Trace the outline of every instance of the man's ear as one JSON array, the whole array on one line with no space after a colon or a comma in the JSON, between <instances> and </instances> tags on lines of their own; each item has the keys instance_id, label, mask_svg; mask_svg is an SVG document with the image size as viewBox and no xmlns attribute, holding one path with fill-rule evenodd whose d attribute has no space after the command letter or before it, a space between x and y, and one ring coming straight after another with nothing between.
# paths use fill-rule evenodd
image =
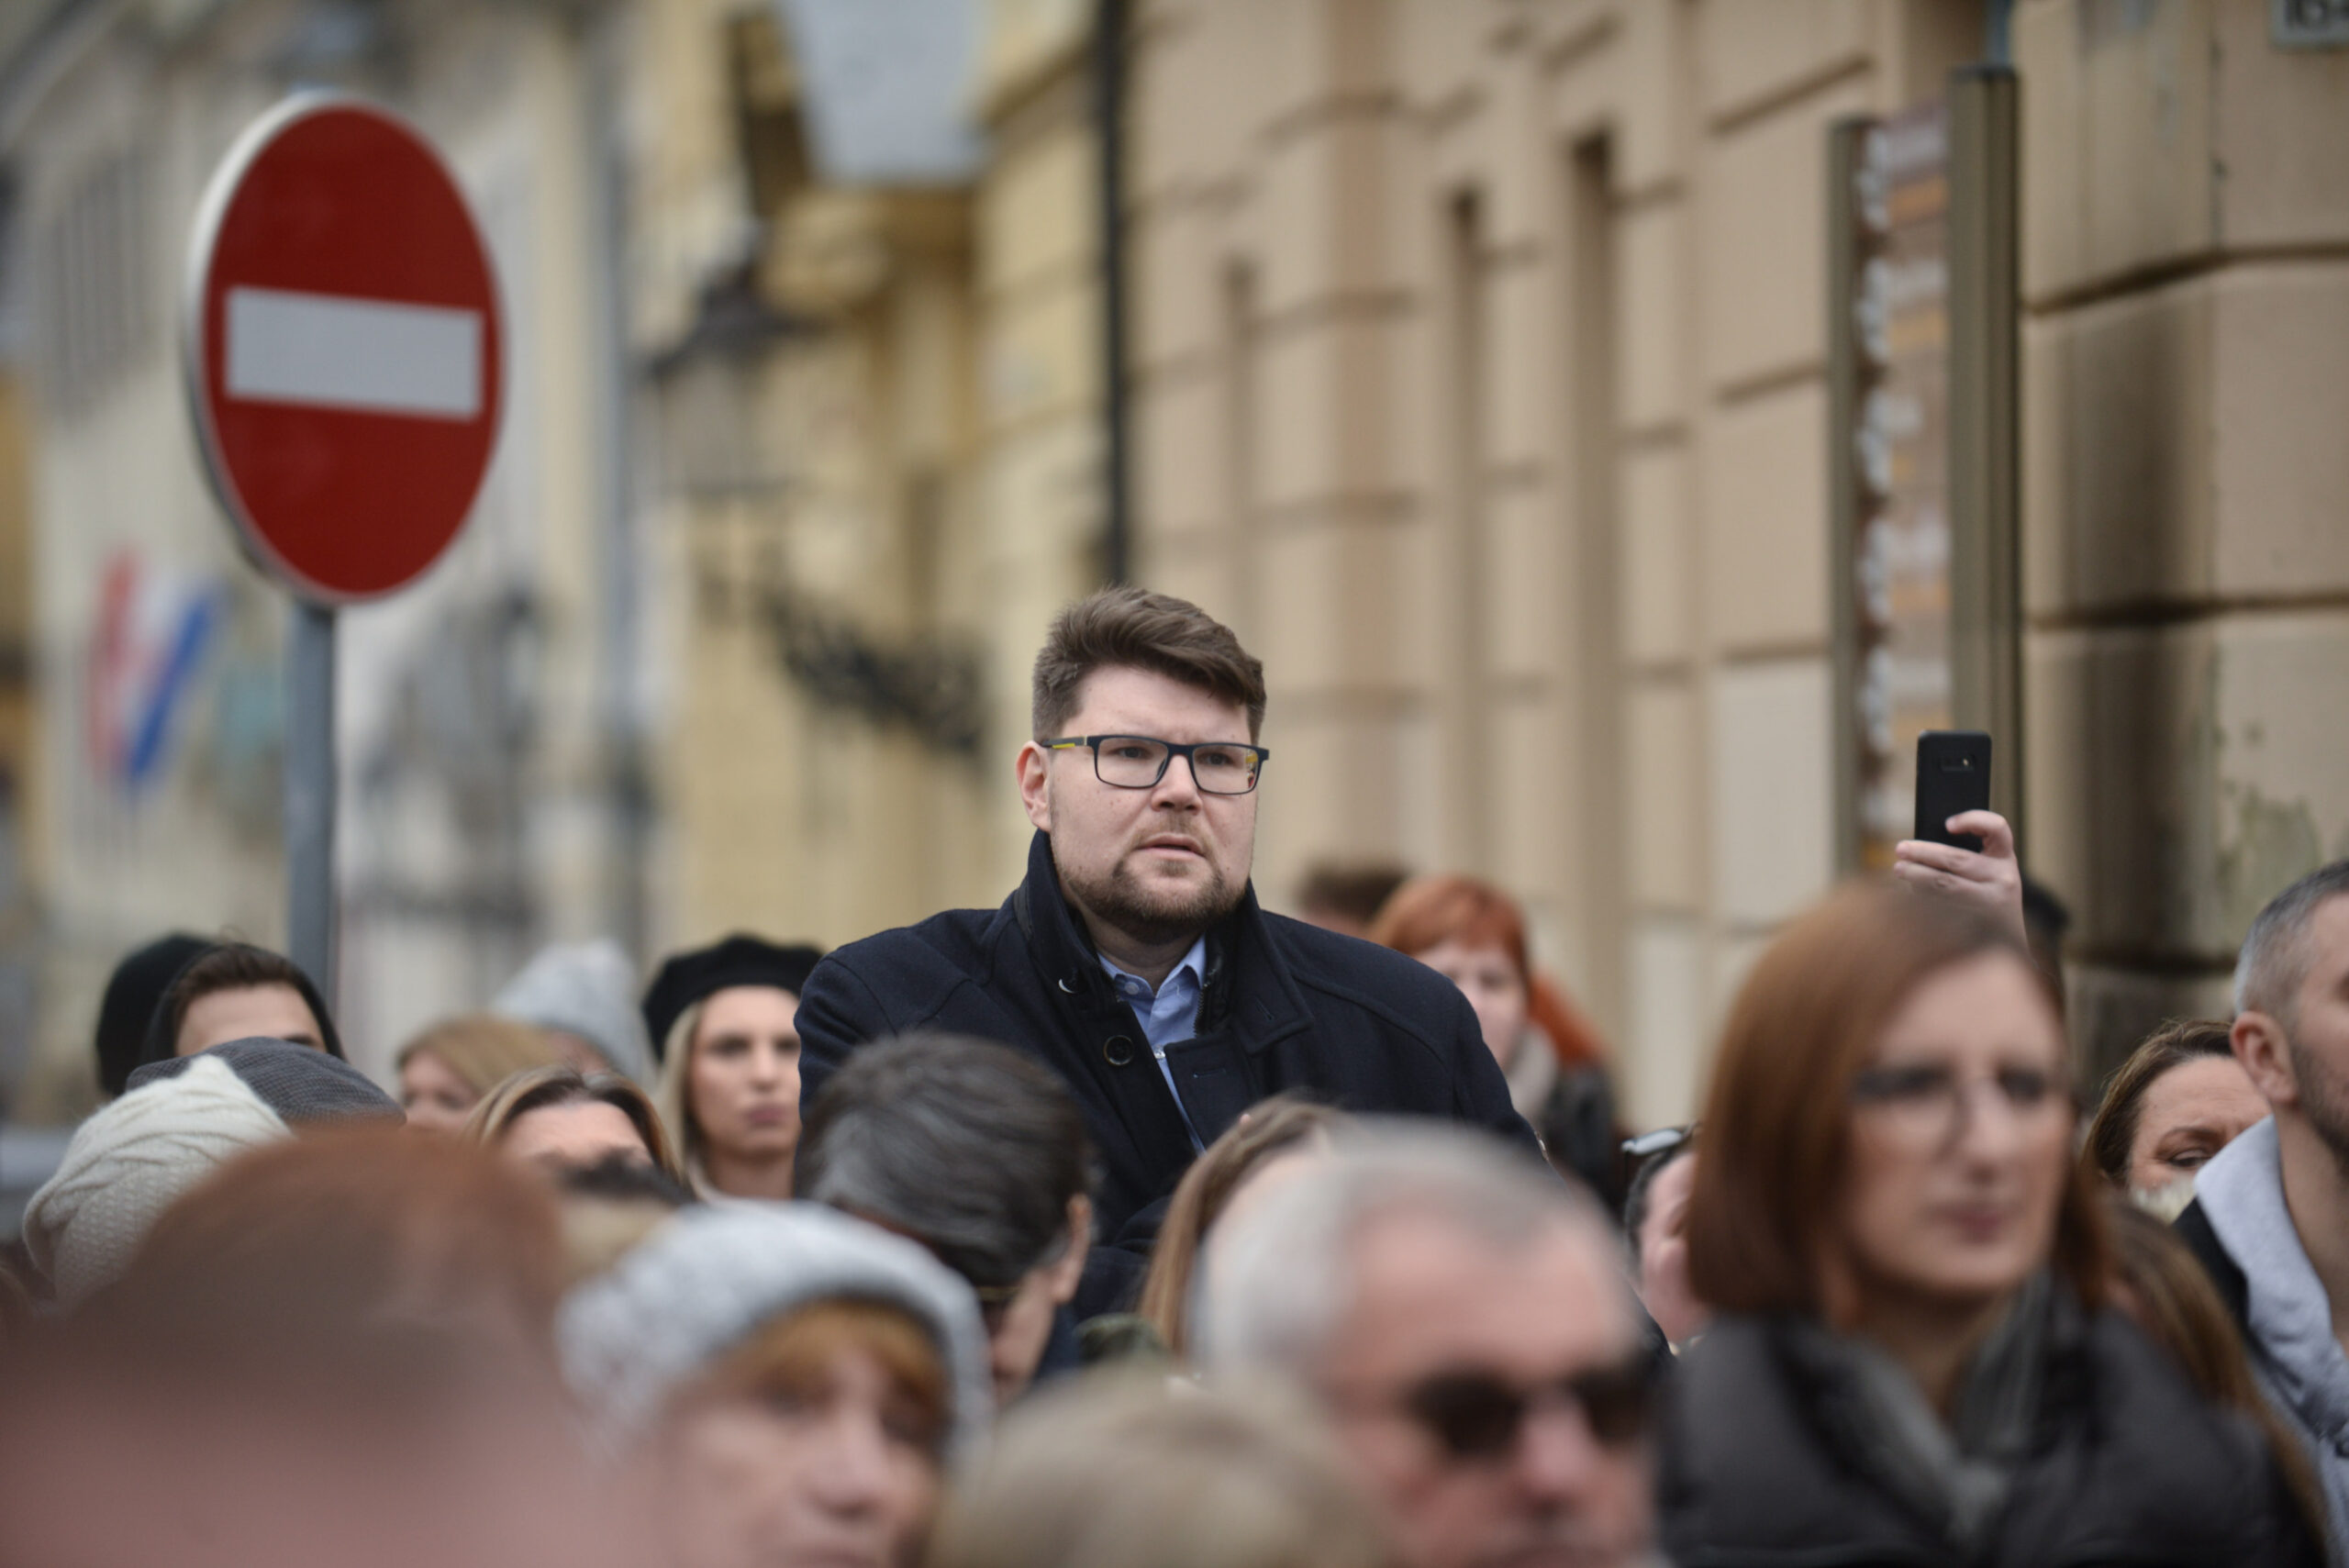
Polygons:
<instances>
[{"instance_id":1,"label":"man's ear","mask_svg":"<svg viewBox=\"0 0 2349 1568\"><path fill-rule=\"evenodd\" d=\"M1055 1305L1065 1305L1073 1299L1081 1282L1091 1242L1093 1210L1088 1195L1078 1194L1070 1199L1068 1207L1069 1244L1063 1255L1052 1265L1052 1296Z\"/></svg>"},{"instance_id":2,"label":"man's ear","mask_svg":"<svg viewBox=\"0 0 2349 1568\"><path fill-rule=\"evenodd\" d=\"M1051 754L1032 740L1023 744L1015 761L1015 771L1023 804L1032 825L1040 830L1049 833L1051 829L1049 786L1049 766Z\"/></svg>"},{"instance_id":3,"label":"man's ear","mask_svg":"<svg viewBox=\"0 0 2349 1568\"><path fill-rule=\"evenodd\" d=\"M2237 1017L2230 1033L2233 1053L2261 1095L2276 1107L2297 1105L2297 1081L2285 1031L2275 1017L2257 1010L2247 1010Z\"/></svg>"}]
</instances>

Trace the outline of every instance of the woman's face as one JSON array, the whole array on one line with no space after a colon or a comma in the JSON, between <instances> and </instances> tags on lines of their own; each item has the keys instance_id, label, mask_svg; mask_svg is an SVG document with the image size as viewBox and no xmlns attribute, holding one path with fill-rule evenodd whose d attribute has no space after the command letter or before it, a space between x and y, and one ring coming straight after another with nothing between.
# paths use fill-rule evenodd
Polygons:
<instances>
[{"instance_id":1,"label":"woman's face","mask_svg":"<svg viewBox=\"0 0 2349 1568\"><path fill-rule=\"evenodd\" d=\"M1485 1043L1505 1071L1510 1064L1528 1023L1529 995L1526 984L1507 950L1497 944L1469 946L1452 939L1412 956L1451 979L1467 997L1479 1020Z\"/></svg>"},{"instance_id":2,"label":"woman's face","mask_svg":"<svg viewBox=\"0 0 2349 1568\"><path fill-rule=\"evenodd\" d=\"M1920 982L1890 1020L1853 1091L1850 1163L1842 1208L1843 1252L1865 1298L1922 1300L1941 1306L1984 1306L2014 1288L2049 1259L2069 1159L2073 1121L2061 1029L2043 989L2020 958L1992 952L1951 964Z\"/></svg>"},{"instance_id":3,"label":"woman's face","mask_svg":"<svg viewBox=\"0 0 2349 1568\"><path fill-rule=\"evenodd\" d=\"M819 1385L798 1396L731 1392L693 1401L671 1421L669 1450L673 1537L679 1568L890 1568L913 1561L938 1502L940 1437L926 1409L868 1350L850 1345L837 1352Z\"/></svg>"},{"instance_id":4,"label":"woman's face","mask_svg":"<svg viewBox=\"0 0 2349 1568\"><path fill-rule=\"evenodd\" d=\"M603 1100L586 1100L536 1107L510 1120L498 1145L508 1157L556 1171L586 1169L615 1158L631 1165L651 1165L651 1154L627 1112Z\"/></svg>"},{"instance_id":5,"label":"woman's face","mask_svg":"<svg viewBox=\"0 0 2349 1568\"><path fill-rule=\"evenodd\" d=\"M718 1157L764 1162L793 1152L799 1131L799 1039L794 1026L798 998L789 991L769 986L738 986L717 991L704 1001L693 1039L688 1087L693 1123L703 1140Z\"/></svg>"},{"instance_id":6,"label":"woman's face","mask_svg":"<svg viewBox=\"0 0 2349 1568\"><path fill-rule=\"evenodd\" d=\"M401 1099L409 1128L451 1133L459 1131L480 1097L450 1065L431 1051L419 1049L411 1051L400 1066Z\"/></svg>"},{"instance_id":7,"label":"woman's face","mask_svg":"<svg viewBox=\"0 0 2349 1568\"><path fill-rule=\"evenodd\" d=\"M2170 1068L2146 1087L2140 1102L2138 1124L2130 1152L2128 1181L2132 1190L2152 1193L2194 1174L2220 1150L2268 1114L2268 1106L2232 1055L2196 1057Z\"/></svg>"}]
</instances>

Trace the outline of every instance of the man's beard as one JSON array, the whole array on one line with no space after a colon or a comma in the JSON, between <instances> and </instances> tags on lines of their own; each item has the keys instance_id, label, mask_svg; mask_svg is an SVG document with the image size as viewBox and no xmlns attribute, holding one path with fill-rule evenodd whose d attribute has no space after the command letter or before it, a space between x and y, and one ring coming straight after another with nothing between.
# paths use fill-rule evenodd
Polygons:
<instances>
[{"instance_id":1,"label":"man's beard","mask_svg":"<svg viewBox=\"0 0 2349 1568\"><path fill-rule=\"evenodd\" d=\"M2314 1052L2303 1051L2286 1027L2286 1044L2299 1093L2299 1109L2332 1156L2345 1181L2349 1179L2349 1084Z\"/></svg>"},{"instance_id":2,"label":"man's beard","mask_svg":"<svg viewBox=\"0 0 2349 1568\"><path fill-rule=\"evenodd\" d=\"M1219 868L1201 857L1208 871L1204 884L1151 885L1139 873L1132 856L1122 854L1105 874L1080 873L1059 862L1054 857L1065 894L1095 917L1141 943L1155 945L1198 935L1230 914L1241 902L1241 890L1234 890Z\"/></svg>"}]
</instances>

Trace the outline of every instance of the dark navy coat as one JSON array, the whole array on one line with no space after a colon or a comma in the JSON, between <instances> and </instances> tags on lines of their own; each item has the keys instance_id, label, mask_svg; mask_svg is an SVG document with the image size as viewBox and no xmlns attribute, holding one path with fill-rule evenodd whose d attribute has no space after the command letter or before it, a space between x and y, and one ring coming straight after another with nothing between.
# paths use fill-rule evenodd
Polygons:
<instances>
[{"instance_id":1,"label":"dark navy coat","mask_svg":"<svg viewBox=\"0 0 2349 1568\"><path fill-rule=\"evenodd\" d=\"M2058 1296L2029 1454L2014 1473L2005 1508L1981 1550L1968 1557L1869 1475L1868 1437L1845 1417L1839 1394L1803 1369L1775 1318L1724 1316L1681 1358L1668 1389L1658 1466L1659 1547L1678 1568L2316 1568L2323 1558L2259 1431L2243 1413L2208 1405L2167 1360L2114 1309L2088 1316L2066 1295Z\"/></svg>"},{"instance_id":2,"label":"dark navy coat","mask_svg":"<svg viewBox=\"0 0 2349 1568\"><path fill-rule=\"evenodd\" d=\"M1101 1240L1146 1252L1170 1193L1195 1155L1182 1118L1133 1010L1116 992L1060 890L1047 836L1035 835L1027 878L998 910L952 911L840 948L813 971L797 1013L804 1106L860 1043L908 1030L931 1028L1001 1041L1027 1051L1056 1072L1082 1106L1103 1167L1096 1201ZM1511 1106L1506 1084L1464 996L1448 978L1391 950L1262 911L1250 888L1236 911L1208 934L1206 983L1195 1040L1170 1045L1167 1059L1194 1127L1210 1143L1258 1099L1290 1089L1356 1112L1421 1115L1486 1126L1533 1151L1539 1143Z\"/></svg>"}]
</instances>

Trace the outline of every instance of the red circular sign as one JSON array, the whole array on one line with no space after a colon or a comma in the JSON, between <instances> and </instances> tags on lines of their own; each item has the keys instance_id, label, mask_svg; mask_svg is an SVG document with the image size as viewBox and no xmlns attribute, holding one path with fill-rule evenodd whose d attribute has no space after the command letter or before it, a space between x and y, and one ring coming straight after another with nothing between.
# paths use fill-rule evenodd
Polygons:
<instances>
[{"instance_id":1,"label":"red circular sign","mask_svg":"<svg viewBox=\"0 0 2349 1568\"><path fill-rule=\"evenodd\" d=\"M198 439L216 490L247 549L264 568L301 595L330 605L374 598L406 585L431 566L462 528L492 455L500 414L502 339L494 272L469 208L434 148L396 115L344 95L306 94L284 103L246 131L214 178L198 217L190 266L186 362Z\"/></svg>"}]
</instances>

